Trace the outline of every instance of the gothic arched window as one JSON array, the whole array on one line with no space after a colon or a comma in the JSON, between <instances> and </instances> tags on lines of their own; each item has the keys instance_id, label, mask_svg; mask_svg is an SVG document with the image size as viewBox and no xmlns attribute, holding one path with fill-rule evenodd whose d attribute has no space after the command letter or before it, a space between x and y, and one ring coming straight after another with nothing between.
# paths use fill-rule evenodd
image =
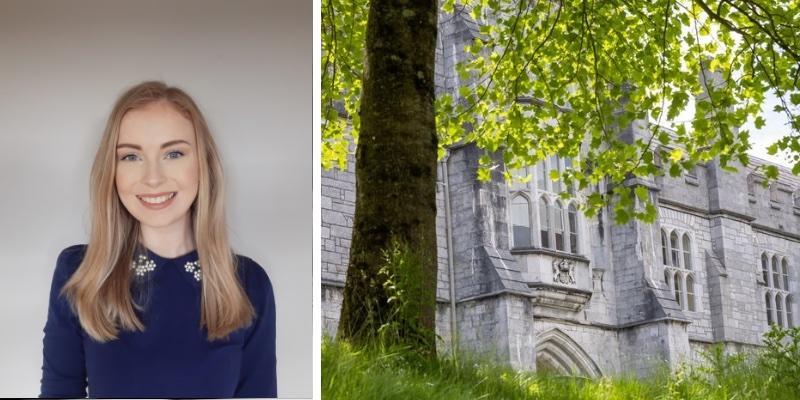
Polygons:
<instances>
[{"instance_id":1,"label":"gothic arched window","mask_svg":"<svg viewBox=\"0 0 800 400\"><path fill-rule=\"evenodd\" d=\"M550 248L549 234L550 230L549 205L547 201L543 195L539 200L540 234L541 246L545 248Z\"/></svg>"},{"instance_id":2,"label":"gothic arched window","mask_svg":"<svg viewBox=\"0 0 800 400\"><path fill-rule=\"evenodd\" d=\"M574 204L570 204L568 208L568 223L569 233L570 251L575 254L577 254L579 249L578 246L578 231L577 210Z\"/></svg>"},{"instance_id":3,"label":"gothic arched window","mask_svg":"<svg viewBox=\"0 0 800 400\"><path fill-rule=\"evenodd\" d=\"M680 267L680 257L679 240L678 235L674 230L670 236L671 256L671 260L672 264L671 265L675 267Z\"/></svg>"},{"instance_id":4,"label":"gothic arched window","mask_svg":"<svg viewBox=\"0 0 800 400\"><path fill-rule=\"evenodd\" d=\"M772 308L770 298L770 294L767 292L765 295L766 310L768 326L773 324L772 312Z\"/></svg>"},{"instance_id":5,"label":"gothic arched window","mask_svg":"<svg viewBox=\"0 0 800 400\"><path fill-rule=\"evenodd\" d=\"M668 242L666 230L662 229L661 232L662 257L663 265L669 265L668 252Z\"/></svg>"},{"instance_id":6,"label":"gothic arched window","mask_svg":"<svg viewBox=\"0 0 800 400\"><path fill-rule=\"evenodd\" d=\"M766 285L769 286L769 268L768 263L769 265L768 257L766 253L762 253L761 257L762 271L762 277Z\"/></svg>"},{"instance_id":7,"label":"gothic arched window","mask_svg":"<svg viewBox=\"0 0 800 400\"><path fill-rule=\"evenodd\" d=\"M680 305L682 305L682 283L680 275L676 274L674 277L674 290L676 302Z\"/></svg>"},{"instance_id":8,"label":"gothic arched window","mask_svg":"<svg viewBox=\"0 0 800 400\"><path fill-rule=\"evenodd\" d=\"M790 295L786 297L786 313L787 327L789 328L794 328L793 311L792 313L793 307L793 296Z\"/></svg>"},{"instance_id":9,"label":"gothic arched window","mask_svg":"<svg viewBox=\"0 0 800 400\"><path fill-rule=\"evenodd\" d=\"M773 255L772 260L772 283L773 283L772 287L781 289L781 287L780 282L781 284L780 274L778 268L778 261L777 256Z\"/></svg>"},{"instance_id":10,"label":"gothic arched window","mask_svg":"<svg viewBox=\"0 0 800 400\"><path fill-rule=\"evenodd\" d=\"M554 228L554 234L555 244L556 250L565 250L564 233L564 211L561 202L557 200L554 204L554 212L553 216Z\"/></svg>"},{"instance_id":11,"label":"gothic arched window","mask_svg":"<svg viewBox=\"0 0 800 400\"><path fill-rule=\"evenodd\" d=\"M692 269L691 254L691 242L688 234L684 232L683 239L683 243L684 269L690 270Z\"/></svg>"},{"instance_id":12,"label":"gothic arched window","mask_svg":"<svg viewBox=\"0 0 800 400\"><path fill-rule=\"evenodd\" d=\"M777 325L782 327L783 325L783 300L782 296L779 294L775 296L776 311L776 315Z\"/></svg>"},{"instance_id":13,"label":"gothic arched window","mask_svg":"<svg viewBox=\"0 0 800 400\"><path fill-rule=\"evenodd\" d=\"M781 261L781 273L783 280L783 289L788 291L789 289L788 263L784 257Z\"/></svg>"},{"instance_id":14,"label":"gothic arched window","mask_svg":"<svg viewBox=\"0 0 800 400\"><path fill-rule=\"evenodd\" d=\"M513 230L513 247L529 247L532 245L531 240L530 208L528 200L523 196L515 196L512 202L511 215Z\"/></svg>"},{"instance_id":15,"label":"gothic arched window","mask_svg":"<svg viewBox=\"0 0 800 400\"><path fill-rule=\"evenodd\" d=\"M687 305L689 311L695 311L694 285L694 281L692 275L687 275L686 280Z\"/></svg>"}]
</instances>

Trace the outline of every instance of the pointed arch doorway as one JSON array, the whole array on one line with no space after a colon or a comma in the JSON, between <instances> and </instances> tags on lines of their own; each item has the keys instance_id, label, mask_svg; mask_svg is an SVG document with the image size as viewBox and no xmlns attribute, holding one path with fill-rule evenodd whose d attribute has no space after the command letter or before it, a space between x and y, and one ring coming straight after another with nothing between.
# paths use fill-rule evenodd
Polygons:
<instances>
[{"instance_id":1,"label":"pointed arch doorway","mask_svg":"<svg viewBox=\"0 0 800 400\"><path fill-rule=\"evenodd\" d=\"M564 375L577 375L592 378L597 378L603 376L602 372L593 360L580 346L565 333L557 328L552 328L538 335L536 345L536 365L537 371L554 373Z\"/></svg>"}]
</instances>

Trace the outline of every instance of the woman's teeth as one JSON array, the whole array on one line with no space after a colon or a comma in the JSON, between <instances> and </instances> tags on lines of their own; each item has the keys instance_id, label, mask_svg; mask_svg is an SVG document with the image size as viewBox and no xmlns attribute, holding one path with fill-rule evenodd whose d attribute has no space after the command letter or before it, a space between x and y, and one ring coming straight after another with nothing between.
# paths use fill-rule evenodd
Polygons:
<instances>
[{"instance_id":1,"label":"woman's teeth","mask_svg":"<svg viewBox=\"0 0 800 400\"><path fill-rule=\"evenodd\" d=\"M164 202L172 198L176 193L177 192L172 192L171 194L154 197L138 196L141 200L150 204L159 204Z\"/></svg>"}]
</instances>

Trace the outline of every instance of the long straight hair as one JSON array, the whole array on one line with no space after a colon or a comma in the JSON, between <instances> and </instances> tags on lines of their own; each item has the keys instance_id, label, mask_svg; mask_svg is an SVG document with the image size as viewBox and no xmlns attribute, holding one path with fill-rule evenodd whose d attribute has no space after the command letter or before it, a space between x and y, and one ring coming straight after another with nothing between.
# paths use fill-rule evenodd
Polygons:
<instances>
[{"instance_id":1,"label":"long straight hair","mask_svg":"<svg viewBox=\"0 0 800 400\"><path fill-rule=\"evenodd\" d=\"M191 97L182 90L156 81L147 81L128 89L116 102L108 119L93 165L90 178L91 206L91 231L89 243L81 264L62 289L86 332L99 343L117 339L120 328L127 331L142 331L146 328L135 313L143 308L134 302L130 288L133 275L131 269L133 258L139 247L140 224L120 202L115 182L116 168L116 148L122 119L128 111L159 101L166 101L193 123L197 145L199 168L198 194L190 210L202 277L201 327L207 328L209 341L224 339L233 331L251 323L255 313L238 277L237 259L230 248L226 230L224 205L225 199L222 166L218 151L203 115Z\"/></svg>"}]
</instances>

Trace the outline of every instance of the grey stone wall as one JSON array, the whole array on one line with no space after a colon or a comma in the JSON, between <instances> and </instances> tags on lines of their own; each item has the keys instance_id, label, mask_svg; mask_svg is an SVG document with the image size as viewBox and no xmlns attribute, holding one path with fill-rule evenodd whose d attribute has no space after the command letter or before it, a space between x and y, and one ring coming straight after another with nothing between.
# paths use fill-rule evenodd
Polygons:
<instances>
[{"instance_id":1,"label":"grey stone wall","mask_svg":"<svg viewBox=\"0 0 800 400\"><path fill-rule=\"evenodd\" d=\"M674 320L661 320L623 329L619 333L619 345L620 363L623 373L644 377L649 375L664 367L675 368L682 362L690 360L689 342L685 324Z\"/></svg>"},{"instance_id":2,"label":"grey stone wall","mask_svg":"<svg viewBox=\"0 0 800 400\"><path fill-rule=\"evenodd\" d=\"M512 294L503 294L485 298L463 301L458 305L459 350L472 358L487 360L509 364L518 369L532 370L535 368L533 319L529 317L531 313L527 298Z\"/></svg>"}]
</instances>

